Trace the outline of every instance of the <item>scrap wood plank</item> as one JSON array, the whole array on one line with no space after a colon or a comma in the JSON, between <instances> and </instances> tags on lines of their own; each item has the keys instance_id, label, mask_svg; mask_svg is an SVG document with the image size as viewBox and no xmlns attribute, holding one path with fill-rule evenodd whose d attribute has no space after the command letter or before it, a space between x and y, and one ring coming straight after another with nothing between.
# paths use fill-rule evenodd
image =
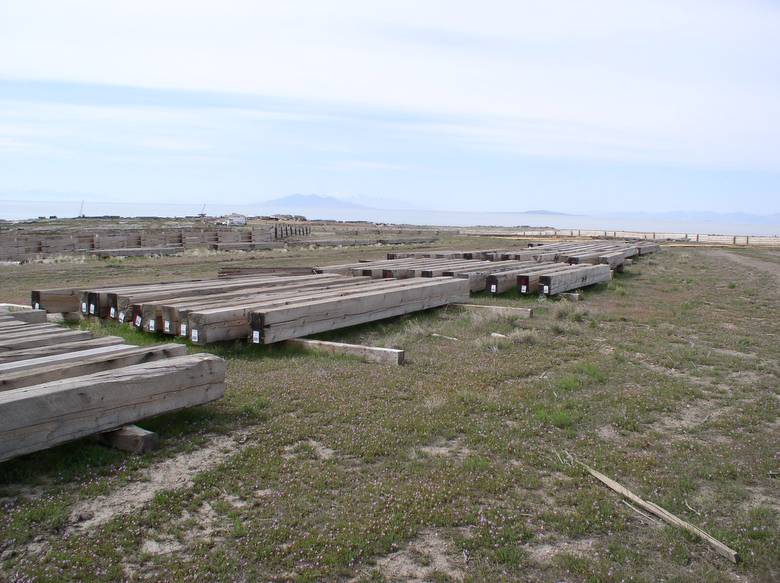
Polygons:
<instances>
[{"instance_id":1,"label":"scrap wood plank","mask_svg":"<svg viewBox=\"0 0 780 583\"><path fill-rule=\"evenodd\" d=\"M0 363L18 362L23 360L47 357L53 355L58 355L75 351L82 351L105 346L120 345L126 341L123 338L114 336L107 336L79 341L66 342L50 345L21 349L4 351L0 349Z\"/></svg>"},{"instance_id":2,"label":"scrap wood plank","mask_svg":"<svg viewBox=\"0 0 780 583\"><path fill-rule=\"evenodd\" d=\"M522 318L531 318L533 315L533 310L530 308L503 306L478 304L458 303L453 305L458 308L464 309L470 311L474 311L478 312L483 311L488 311L505 316L512 316Z\"/></svg>"},{"instance_id":3,"label":"scrap wood plank","mask_svg":"<svg viewBox=\"0 0 780 583\"><path fill-rule=\"evenodd\" d=\"M75 353L79 358L44 363L21 370L0 371L0 392L77 376L82 376L102 371L106 371L167 358L186 355L187 351L186 346L179 344L165 344L151 346L133 347L86 355L82 352Z\"/></svg>"},{"instance_id":4,"label":"scrap wood plank","mask_svg":"<svg viewBox=\"0 0 780 583\"><path fill-rule=\"evenodd\" d=\"M0 426L0 461L44 449L89 435L114 429L153 416L209 402L222 397L224 393L225 363L221 358L208 354L197 354L166 359L8 391L0 392L0 416L4 421Z\"/></svg>"},{"instance_id":5,"label":"scrap wood plank","mask_svg":"<svg viewBox=\"0 0 780 583\"><path fill-rule=\"evenodd\" d=\"M645 510L673 525L677 526L701 538L710 545L720 554L735 563L739 562L740 558L737 552L699 528L681 519L675 515L654 503L646 501L635 494L617 482L581 462L577 462L582 466L594 477L606 485L614 491L624 496Z\"/></svg>"},{"instance_id":6,"label":"scrap wood plank","mask_svg":"<svg viewBox=\"0 0 780 583\"><path fill-rule=\"evenodd\" d=\"M285 341L285 345L300 349L339 354L344 354L359 357L368 362L387 364L399 365L403 364L405 356L404 350L351 344L336 342L323 341L308 339L290 339Z\"/></svg>"}]
</instances>

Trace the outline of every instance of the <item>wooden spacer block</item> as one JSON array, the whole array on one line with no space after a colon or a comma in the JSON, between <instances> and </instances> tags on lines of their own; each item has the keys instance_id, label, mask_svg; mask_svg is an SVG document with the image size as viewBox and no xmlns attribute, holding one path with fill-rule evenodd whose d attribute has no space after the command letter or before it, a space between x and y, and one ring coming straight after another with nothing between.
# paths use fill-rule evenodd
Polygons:
<instances>
[{"instance_id":1,"label":"wooden spacer block","mask_svg":"<svg viewBox=\"0 0 780 583\"><path fill-rule=\"evenodd\" d=\"M99 434L98 438L102 443L123 451L140 454L154 450L159 447L159 434L146 430L135 425L128 425L118 429Z\"/></svg>"}]
</instances>

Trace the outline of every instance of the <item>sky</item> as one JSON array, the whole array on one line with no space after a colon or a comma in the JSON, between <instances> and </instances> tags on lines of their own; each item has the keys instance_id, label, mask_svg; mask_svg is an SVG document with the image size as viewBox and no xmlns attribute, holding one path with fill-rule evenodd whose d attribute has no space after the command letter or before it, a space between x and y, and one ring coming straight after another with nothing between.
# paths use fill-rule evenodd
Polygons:
<instances>
[{"instance_id":1,"label":"sky","mask_svg":"<svg viewBox=\"0 0 780 583\"><path fill-rule=\"evenodd\" d=\"M321 194L379 208L498 212L543 209L572 213L701 211L767 214L780 212L780 2L752 0L516 1L220 1L0 0L0 216L77 213L83 199L88 213L138 215L163 208L175 215L256 203L294 194Z\"/></svg>"}]
</instances>

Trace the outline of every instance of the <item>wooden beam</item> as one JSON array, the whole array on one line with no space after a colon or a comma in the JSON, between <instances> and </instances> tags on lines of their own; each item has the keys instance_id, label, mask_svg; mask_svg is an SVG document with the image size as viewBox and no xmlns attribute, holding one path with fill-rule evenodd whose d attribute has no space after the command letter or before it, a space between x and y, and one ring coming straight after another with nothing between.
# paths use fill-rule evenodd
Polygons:
<instances>
[{"instance_id":1,"label":"wooden beam","mask_svg":"<svg viewBox=\"0 0 780 583\"><path fill-rule=\"evenodd\" d=\"M77 351L70 359L61 358L57 361L51 362L58 357L47 359L34 359L41 364L22 368L24 361L14 370L11 364L11 370L0 370L0 392L38 384L100 372L177 356L184 356L187 352L186 346L179 344L164 344L151 346L133 346L117 350L112 347L97 354L86 354Z\"/></svg>"},{"instance_id":2,"label":"wooden beam","mask_svg":"<svg viewBox=\"0 0 780 583\"><path fill-rule=\"evenodd\" d=\"M225 361L207 353L172 358L4 392L0 392L0 418L4 419L0 427L0 461L40 450L93 434L115 429L142 419L212 401L224 395Z\"/></svg>"},{"instance_id":3,"label":"wooden beam","mask_svg":"<svg viewBox=\"0 0 780 583\"><path fill-rule=\"evenodd\" d=\"M356 356L368 362L384 364L401 365L403 364L405 356L404 350L333 342L305 339L290 339L285 341L285 345L296 348L334 354L342 354Z\"/></svg>"},{"instance_id":4,"label":"wooden beam","mask_svg":"<svg viewBox=\"0 0 780 583\"><path fill-rule=\"evenodd\" d=\"M54 355L58 355L75 351L82 351L96 348L123 344L125 341L123 338L114 336L106 336L81 341L65 342L56 344L16 350L0 351L0 363L5 363L16 362L28 359L44 358Z\"/></svg>"},{"instance_id":5,"label":"wooden beam","mask_svg":"<svg viewBox=\"0 0 780 583\"><path fill-rule=\"evenodd\" d=\"M50 332L26 336L22 338L14 338L12 339L0 338L0 355L3 351L10 350L17 350L56 344L63 342L72 342L82 340L87 340L92 338L92 333L87 331L69 331L65 330L61 332L54 333Z\"/></svg>"}]
</instances>

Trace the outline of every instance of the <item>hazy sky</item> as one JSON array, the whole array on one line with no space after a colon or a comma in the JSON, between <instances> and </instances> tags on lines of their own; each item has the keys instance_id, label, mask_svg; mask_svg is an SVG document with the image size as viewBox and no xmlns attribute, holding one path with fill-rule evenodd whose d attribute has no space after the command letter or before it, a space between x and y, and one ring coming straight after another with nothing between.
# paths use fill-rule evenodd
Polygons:
<instances>
[{"instance_id":1,"label":"hazy sky","mask_svg":"<svg viewBox=\"0 0 780 583\"><path fill-rule=\"evenodd\" d=\"M198 212L203 203L255 202L297 193L318 193L389 208L513 211L542 208L566 212L699 210L780 213L780 2L747 0L538 2L508 1L218 1L1 0L0 5L0 207L13 201L113 201L128 208L127 214L143 214L144 203L169 203L173 212Z\"/></svg>"}]
</instances>

